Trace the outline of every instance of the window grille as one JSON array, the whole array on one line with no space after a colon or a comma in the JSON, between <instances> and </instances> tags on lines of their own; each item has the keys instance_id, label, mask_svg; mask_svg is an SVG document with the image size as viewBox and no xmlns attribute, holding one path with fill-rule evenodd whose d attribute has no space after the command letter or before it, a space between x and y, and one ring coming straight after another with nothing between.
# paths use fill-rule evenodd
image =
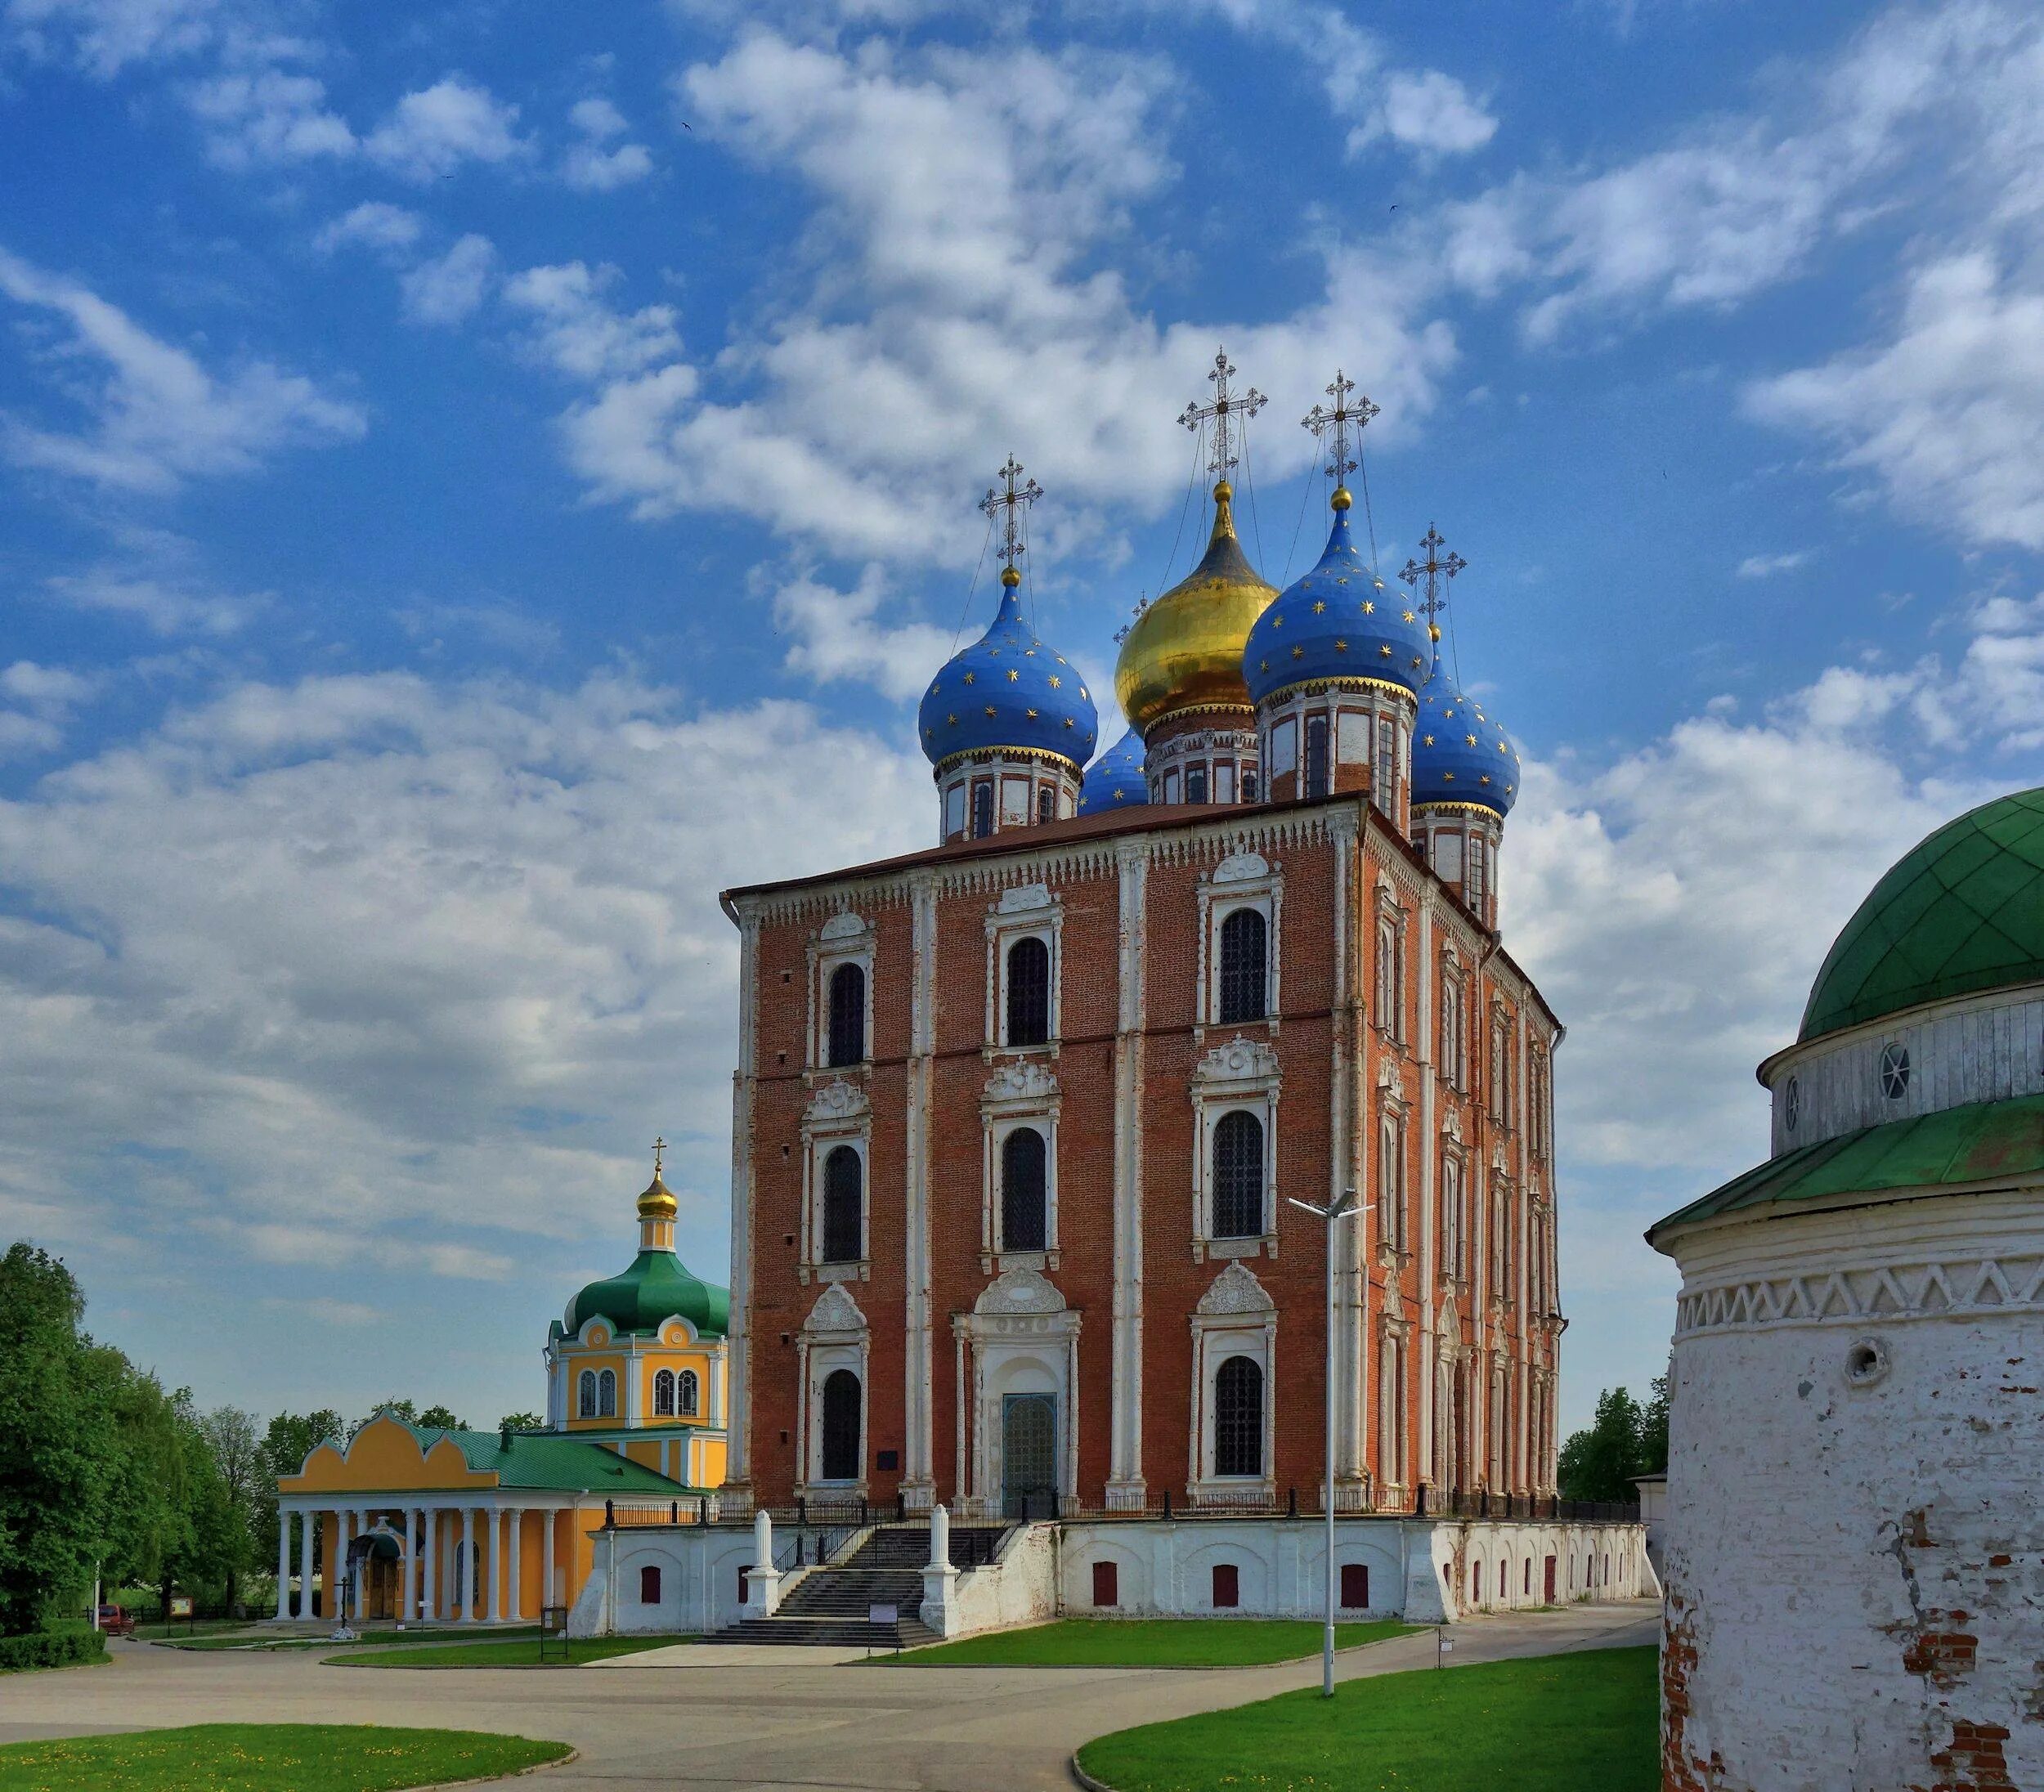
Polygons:
<instances>
[{"instance_id":1,"label":"window grille","mask_svg":"<svg viewBox=\"0 0 2044 1792\"><path fill-rule=\"evenodd\" d=\"M1263 1373L1261 1366L1251 1358L1238 1355L1225 1359L1217 1373L1215 1395L1215 1475L1221 1476L1258 1476L1262 1473L1263 1421Z\"/></svg>"},{"instance_id":2,"label":"window grille","mask_svg":"<svg viewBox=\"0 0 2044 1792\"><path fill-rule=\"evenodd\" d=\"M1385 814L1392 813L1395 799L1396 733L1394 724L1387 719L1380 719L1378 724L1376 749L1372 764L1371 792L1373 804Z\"/></svg>"},{"instance_id":3,"label":"window grille","mask_svg":"<svg viewBox=\"0 0 2044 1792\"><path fill-rule=\"evenodd\" d=\"M1256 909L1238 908L1226 916L1220 930L1220 1022L1224 1024L1261 1020L1266 1016L1267 956L1267 928L1263 915Z\"/></svg>"},{"instance_id":4,"label":"window grille","mask_svg":"<svg viewBox=\"0 0 2044 1792\"><path fill-rule=\"evenodd\" d=\"M1017 941L1008 951L1006 997L1006 1042L1011 1047L1047 1043L1050 1031L1050 953L1045 941L1033 936Z\"/></svg>"},{"instance_id":5,"label":"window grille","mask_svg":"<svg viewBox=\"0 0 2044 1792\"><path fill-rule=\"evenodd\" d=\"M653 1409L656 1417L672 1417L675 1411L675 1381L672 1372L662 1369L655 1375L653 1382Z\"/></svg>"},{"instance_id":6,"label":"window grille","mask_svg":"<svg viewBox=\"0 0 2044 1792\"><path fill-rule=\"evenodd\" d=\"M1047 823L1056 819L1056 793L1053 787L1046 786L1040 788L1038 795L1038 819L1040 823Z\"/></svg>"},{"instance_id":7,"label":"window grille","mask_svg":"<svg viewBox=\"0 0 2044 1792\"><path fill-rule=\"evenodd\" d=\"M614 1371L604 1369L598 1378L598 1416L601 1418L615 1418L616 1410L616 1382Z\"/></svg>"},{"instance_id":8,"label":"window grille","mask_svg":"<svg viewBox=\"0 0 2044 1792\"><path fill-rule=\"evenodd\" d=\"M1033 1128L1020 1127L1009 1133L1003 1142L1002 1155L1002 1249L1010 1252L1040 1252L1047 1248L1047 1152L1043 1136Z\"/></svg>"},{"instance_id":9,"label":"window grille","mask_svg":"<svg viewBox=\"0 0 2044 1792\"><path fill-rule=\"evenodd\" d=\"M585 1419L598 1417L596 1378L593 1371L584 1370L578 1378L577 1398L577 1416Z\"/></svg>"},{"instance_id":10,"label":"window grille","mask_svg":"<svg viewBox=\"0 0 2044 1792\"><path fill-rule=\"evenodd\" d=\"M993 831L993 793L991 782L982 782L973 786L971 795L971 836L975 839L988 837Z\"/></svg>"},{"instance_id":11,"label":"window grille","mask_svg":"<svg viewBox=\"0 0 2044 1792\"><path fill-rule=\"evenodd\" d=\"M684 1370L679 1377L679 1413L684 1416L696 1416L700 1408L700 1383L698 1376L693 1370Z\"/></svg>"},{"instance_id":12,"label":"window grille","mask_svg":"<svg viewBox=\"0 0 2044 1792\"><path fill-rule=\"evenodd\" d=\"M1213 1236L1219 1238L1260 1237L1264 1232L1264 1136L1262 1125L1254 1114L1236 1109L1221 1117L1213 1135Z\"/></svg>"},{"instance_id":13,"label":"window grille","mask_svg":"<svg viewBox=\"0 0 2044 1792\"><path fill-rule=\"evenodd\" d=\"M863 1061L866 1055L866 976L862 965L848 963L836 967L830 978L828 1004L827 1064L832 1068L855 1065Z\"/></svg>"},{"instance_id":14,"label":"window grille","mask_svg":"<svg viewBox=\"0 0 2044 1792\"><path fill-rule=\"evenodd\" d=\"M822 1261L836 1263L857 1261L863 1257L863 1165L857 1150L848 1145L839 1145L828 1153L824 1167Z\"/></svg>"},{"instance_id":15,"label":"window grille","mask_svg":"<svg viewBox=\"0 0 2044 1792\"><path fill-rule=\"evenodd\" d=\"M1323 797L1329 794L1329 738L1328 719L1323 714L1307 717L1305 734L1304 795L1309 799Z\"/></svg>"},{"instance_id":16,"label":"window grille","mask_svg":"<svg viewBox=\"0 0 2044 1792\"><path fill-rule=\"evenodd\" d=\"M1188 768L1186 776L1186 800L1188 804L1204 804L1208 800L1208 768L1204 765L1197 765Z\"/></svg>"}]
</instances>

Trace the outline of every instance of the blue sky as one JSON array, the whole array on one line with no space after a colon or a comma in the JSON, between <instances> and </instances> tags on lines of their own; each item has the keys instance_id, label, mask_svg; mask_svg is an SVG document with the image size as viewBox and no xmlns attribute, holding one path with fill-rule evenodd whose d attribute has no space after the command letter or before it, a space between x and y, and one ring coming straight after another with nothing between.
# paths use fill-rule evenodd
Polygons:
<instances>
[{"instance_id":1,"label":"blue sky","mask_svg":"<svg viewBox=\"0 0 2044 1792\"><path fill-rule=\"evenodd\" d=\"M95 1327L210 1400L361 1409L385 1393L448 1400L479 1422L538 1401L545 1322L579 1281L621 1261L652 1135L676 1139L684 1255L706 1273L724 1266L734 944L715 890L925 844L936 822L912 703L961 626L990 613L975 501L1011 449L1042 482L1027 588L1042 630L1109 688L1115 629L1190 562L1191 441L1174 423L1220 343L1271 402L1252 430L1245 535L1274 580L1311 562L1325 513L1302 416L1340 365L1383 408L1366 445L1377 540L1395 568L1432 522L1468 560L1450 612L1458 662L1522 740L1529 771L1503 864L1507 940L1562 1012L1567 1418L1620 1376L1642 1389L1665 1354L1672 1280L1639 1230L1765 1149L1752 1063L1787 1037L1825 943L1883 866L1948 813L2037 777L2044 684L2044 25L2019 5L1762 7L1719 0L1343 10L1303 0L951 8L913 0L415 8L402 22L290 0L0 0L0 1221L65 1252L87 1283Z\"/></svg>"}]
</instances>

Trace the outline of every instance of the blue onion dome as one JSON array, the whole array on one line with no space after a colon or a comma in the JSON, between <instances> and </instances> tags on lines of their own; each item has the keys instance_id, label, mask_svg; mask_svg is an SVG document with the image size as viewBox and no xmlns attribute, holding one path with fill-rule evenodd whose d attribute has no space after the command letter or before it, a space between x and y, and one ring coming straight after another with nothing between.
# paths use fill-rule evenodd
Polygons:
<instances>
[{"instance_id":1,"label":"blue onion dome","mask_svg":"<svg viewBox=\"0 0 2044 1792\"><path fill-rule=\"evenodd\" d=\"M1244 656L1244 674L1253 702L1258 704L1297 686L1337 680L1351 683L1374 683L1416 693L1423 682L1432 653L1428 632L1405 594L1390 592L1365 564L1350 539L1350 495L1344 487L1334 493L1334 521L1325 549L1318 562L1267 607L1250 629Z\"/></svg>"},{"instance_id":2,"label":"blue onion dome","mask_svg":"<svg viewBox=\"0 0 2044 1792\"><path fill-rule=\"evenodd\" d=\"M1145 747L1142 741L1132 728L1087 770L1078 804L1078 813L1083 816L1147 803L1150 800L1145 770Z\"/></svg>"},{"instance_id":3,"label":"blue onion dome","mask_svg":"<svg viewBox=\"0 0 2044 1792\"><path fill-rule=\"evenodd\" d=\"M1442 803L1482 807L1503 819L1514 805L1521 772L1520 755L1508 734L1483 705L1459 691L1439 664L1420 692L1412 750L1412 802L1415 807Z\"/></svg>"},{"instance_id":4,"label":"blue onion dome","mask_svg":"<svg viewBox=\"0 0 2044 1792\"><path fill-rule=\"evenodd\" d=\"M1097 714L1082 679L1060 654L1037 638L1024 620L1015 593L1020 575L1010 566L1002 572L1002 594L995 619L984 636L949 661L939 671L919 706L921 746L934 765L963 753L998 750L1041 753L1067 759L1078 772L1092 755L1097 736Z\"/></svg>"}]
</instances>

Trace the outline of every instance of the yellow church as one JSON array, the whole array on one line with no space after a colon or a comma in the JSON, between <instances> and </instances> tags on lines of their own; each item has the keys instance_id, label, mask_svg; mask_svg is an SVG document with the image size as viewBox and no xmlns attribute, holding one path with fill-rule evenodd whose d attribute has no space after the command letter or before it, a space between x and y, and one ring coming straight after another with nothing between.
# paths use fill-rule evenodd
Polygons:
<instances>
[{"instance_id":1,"label":"yellow church","mask_svg":"<svg viewBox=\"0 0 2044 1792\"><path fill-rule=\"evenodd\" d=\"M670 1523L700 1522L726 1471L728 1290L692 1275L674 1250L677 1200L662 1180L658 1147L652 1182L637 1199L640 1248L628 1268L579 1290L550 1328L545 1353L548 1383L545 1430L478 1431L419 1427L385 1410L370 1420L345 1444L316 1447L296 1475L280 1479L277 1616L488 1624L536 1620L544 1607L572 1607L593 1571L597 1537L622 1508ZM290 1610L294 1525L298 1585L315 1588L315 1536L327 1593Z\"/></svg>"}]
</instances>

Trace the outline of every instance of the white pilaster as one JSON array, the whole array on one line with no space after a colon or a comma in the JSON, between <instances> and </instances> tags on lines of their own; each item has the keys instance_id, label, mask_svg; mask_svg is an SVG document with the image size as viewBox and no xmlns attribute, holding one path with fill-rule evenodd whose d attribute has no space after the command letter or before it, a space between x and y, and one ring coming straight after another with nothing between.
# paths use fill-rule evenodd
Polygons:
<instances>
[{"instance_id":1,"label":"white pilaster","mask_svg":"<svg viewBox=\"0 0 2044 1792\"><path fill-rule=\"evenodd\" d=\"M503 1622L502 1585L502 1522L503 1514L495 1508L485 1509L488 1539L486 1570L487 1580L486 1610L489 1624Z\"/></svg>"},{"instance_id":2,"label":"white pilaster","mask_svg":"<svg viewBox=\"0 0 2044 1792\"><path fill-rule=\"evenodd\" d=\"M1141 842L1128 842L1118 850L1118 1017L1114 1045L1114 1275L1110 1352L1110 1464L1105 1499L1107 1507L1141 1509L1145 1496L1142 1462L1142 1139L1145 920L1148 856Z\"/></svg>"},{"instance_id":3,"label":"white pilaster","mask_svg":"<svg viewBox=\"0 0 2044 1792\"><path fill-rule=\"evenodd\" d=\"M479 1583L475 1557L475 1508L464 1506L462 1509L462 1537L456 1591L462 1622L475 1622L474 1592Z\"/></svg>"},{"instance_id":4,"label":"white pilaster","mask_svg":"<svg viewBox=\"0 0 2044 1792\"><path fill-rule=\"evenodd\" d=\"M743 907L737 916L741 935L737 1066L733 1082L732 1200L728 1364L729 1418L725 1499L727 1511L742 1512L751 1500L749 1425L749 1318L753 1182L751 1150L753 1093L756 1048L756 991L759 924L756 911ZM807 1471L798 1465L798 1476Z\"/></svg>"},{"instance_id":5,"label":"white pilaster","mask_svg":"<svg viewBox=\"0 0 2044 1792\"><path fill-rule=\"evenodd\" d=\"M1433 918L1431 894L1416 905L1416 1047L1419 1084L1419 1137L1420 1156L1418 1267L1420 1344L1412 1478L1433 1480L1434 1398L1437 1377L1437 1343L1433 1324L1436 1279L1437 1174L1440 1153L1436 1115L1437 1080L1440 1073L1433 999L1441 973L1433 949Z\"/></svg>"},{"instance_id":6,"label":"white pilaster","mask_svg":"<svg viewBox=\"0 0 2044 1792\"><path fill-rule=\"evenodd\" d=\"M301 1516L300 1561L300 1590L298 1615L303 1621L313 1616L313 1592L315 1557L315 1533L320 1524L320 1514L308 1510Z\"/></svg>"},{"instance_id":7,"label":"white pilaster","mask_svg":"<svg viewBox=\"0 0 2044 1792\"><path fill-rule=\"evenodd\" d=\"M514 1623L522 1620L524 1609L522 1584L522 1532L525 1513L523 1508L515 1508L507 1515L509 1535L509 1620Z\"/></svg>"},{"instance_id":8,"label":"white pilaster","mask_svg":"<svg viewBox=\"0 0 2044 1792\"><path fill-rule=\"evenodd\" d=\"M280 1622L289 1616L289 1578L290 1570L289 1548L292 1518L291 1511L280 1503L278 1515L279 1540L276 1577L276 1619Z\"/></svg>"},{"instance_id":9,"label":"white pilaster","mask_svg":"<svg viewBox=\"0 0 2044 1792\"><path fill-rule=\"evenodd\" d=\"M354 1583L353 1618L358 1624L365 1620L366 1607L366 1588L368 1559L365 1556L357 1561ZM368 1508L362 1508L355 1513L355 1534L357 1540L366 1537L370 1528L370 1514Z\"/></svg>"},{"instance_id":10,"label":"white pilaster","mask_svg":"<svg viewBox=\"0 0 2044 1792\"><path fill-rule=\"evenodd\" d=\"M424 1510L424 1530L422 1597L424 1616L428 1621L437 1621L441 1615L438 1598L438 1561L440 1542L440 1508L428 1504Z\"/></svg>"},{"instance_id":11,"label":"white pilaster","mask_svg":"<svg viewBox=\"0 0 2044 1792\"><path fill-rule=\"evenodd\" d=\"M906 1460L903 1492L911 1508L927 1508L935 1499L933 1391L929 1203L937 904L935 877L926 871L912 878L912 1005L906 1109L906 1270L904 1378Z\"/></svg>"}]
</instances>

